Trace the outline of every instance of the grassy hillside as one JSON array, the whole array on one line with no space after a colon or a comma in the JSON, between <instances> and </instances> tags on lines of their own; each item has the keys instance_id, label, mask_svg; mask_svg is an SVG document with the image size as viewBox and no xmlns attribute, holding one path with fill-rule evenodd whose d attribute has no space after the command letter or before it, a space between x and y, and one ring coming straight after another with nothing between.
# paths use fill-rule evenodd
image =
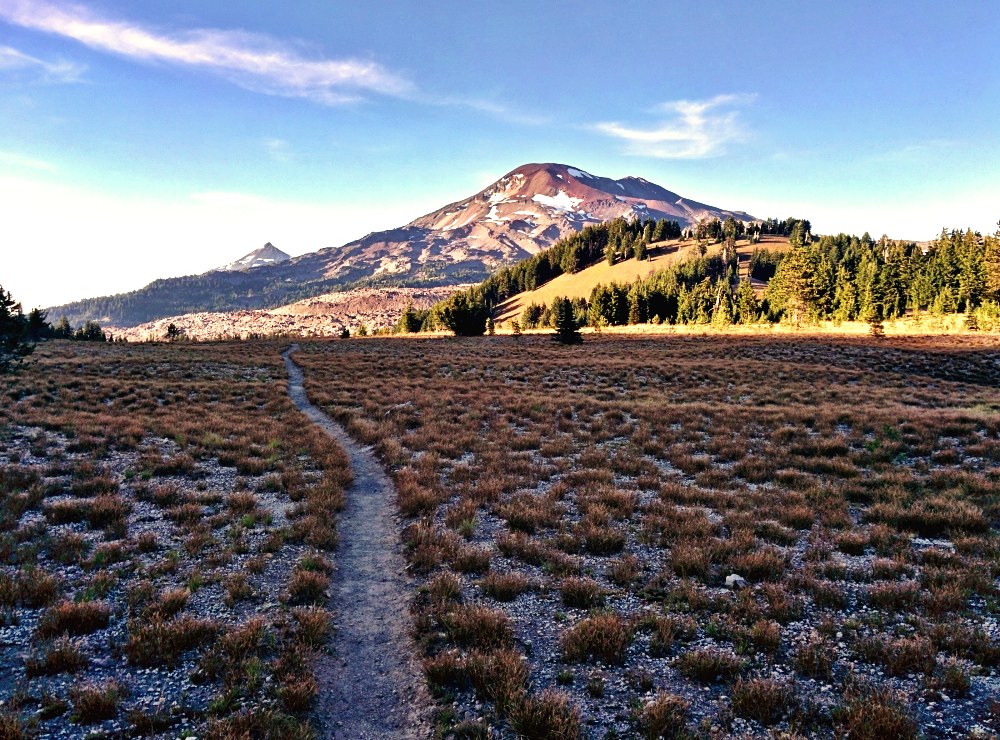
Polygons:
<instances>
[{"instance_id":1,"label":"grassy hillside","mask_svg":"<svg viewBox=\"0 0 1000 740\"><path fill-rule=\"evenodd\" d=\"M691 239L660 241L649 246L648 260L640 261L631 259L609 265L605 260L574 273L562 274L534 290L520 293L501 304L494 313L494 320L499 324L519 318L527 306L533 304L550 305L556 297L589 298L594 287L611 283L628 284L673 264L698 255L698 241ZM740 258L741 275L745 274L752 253L755 248L762 248L774 251L785 251L788 247L787 237L764 235L760 242L753 244L746 240L738 242L737 250ZM718 253L721 245L712 245L708 250L709 255ZM765 283L754 280L756 290L763 292Z\"/></svg>"}]
</instances>

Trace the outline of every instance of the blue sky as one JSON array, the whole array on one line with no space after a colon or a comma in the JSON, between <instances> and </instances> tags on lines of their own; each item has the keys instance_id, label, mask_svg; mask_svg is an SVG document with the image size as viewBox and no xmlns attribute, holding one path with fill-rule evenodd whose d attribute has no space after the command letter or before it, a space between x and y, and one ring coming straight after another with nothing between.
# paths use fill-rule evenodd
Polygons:
<instances>
[{"instance_id":1,"label":"blue sky","mask_svg":"<svg viewBox=\"0 0 1000 740\"><path fill-rule=\"evenodd\" d=\"M204 271L270 241L293 254L338 245L376 229L389 228L472 193L523 162L560 161L606 176L640 175L691 198L760 215L810 217L819 232L861 231L915 239L931 238L943 226L993 231L1000 214L1000 10L995 2L653 2L299 2L292 4L203 2L0 0L0 224L0 282L29 307L140 287L153 278Z\"/></svg>"}]
</instances>

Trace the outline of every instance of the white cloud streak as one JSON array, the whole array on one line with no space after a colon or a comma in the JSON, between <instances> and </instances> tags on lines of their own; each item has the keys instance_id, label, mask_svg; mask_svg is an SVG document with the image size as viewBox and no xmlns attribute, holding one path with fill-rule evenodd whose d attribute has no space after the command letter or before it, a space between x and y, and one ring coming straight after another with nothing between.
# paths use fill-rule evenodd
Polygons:
<instances>
[{"instance_id":1,"label":"white cloud streak","mask_svg":"<svg viewBox=\"0 0 1000 740\"><path fill-rule=\"evenodd\" d=\"M32 75L38 75L41 82L53 84L69 83L78 82L85 70L84 66L65 61L47 61L28 55L10 46L0 46L0 72L26 72Z\"/></svg>"},{"instance_id":2,"label":"white cloud streak","mask_svg":"<svg viewBox=\"0 0 1000 740\"><path fill-rule=\"evenodd\" d=\"M41 0L0 0L0 19L19 26L72 39L92 49L139 61L200 69L222 77L248 90L271 95L304 99L330 106L356 102L372 94L409 99L416 94L413 84L374 62L349 59L339 60L306 57L289 45L267 36L243 31L200 29L172 32L160 32L129 22L102 18L81 5L57 5Z\"/></svg>"},{"instance_id":3,"label":"white cloud streak","mask_svg":"<svg viewBox=\"0 0 1000 740\"><path fill-rule=\"evenodd\" d=\"M697 159L718 156L724 153L729 144L745 140L747 131L740 117L738 108L755 101L756 94L725 94L702 100L681 100L668 102L658 106L656 111L670 116L651 128L635 128L616 122L605 122L592 125L592 129L625 142L626 154L666 159Z\"/></svg>"},{"instance_id":4,"label":"white cloud streak","mask_svg":"<svg viewBox=\"0 0 1000 740\"><path fill-rule=\"evenodd\" d=\"M30 157L14 152L4 151L0 151L0 165L5 165L17 168L49 172L55 172L57 168L52 164L48 162Z\"/></svg>"}]
</instances>

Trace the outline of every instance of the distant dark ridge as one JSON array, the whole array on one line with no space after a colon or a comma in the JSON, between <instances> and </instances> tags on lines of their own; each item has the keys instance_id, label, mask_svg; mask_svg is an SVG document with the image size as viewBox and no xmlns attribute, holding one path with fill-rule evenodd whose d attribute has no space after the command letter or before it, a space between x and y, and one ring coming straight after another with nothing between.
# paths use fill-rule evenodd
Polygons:
<instances>
[{"instance_id":1,"label":"distant dark ridge","mask_svg":"<svg viewBox=\"0 0 1000 740\"><path fill-rule=\"evenodd\" d=\"M74 327L92 320L106 326L133 326L166 317L190 313L244 310L273 308L331 292L363 287L434 287L453 283L474 282L486 279L490 273L484 270L462 270L436 275L393 276L385 278L361 277L351 280L334 279L299 282L293 279L279 265L274 267L260 267L248 272L218 272L157 280L140 289L126 293L85 299L48 308L48 315L56 320L64 315ZM264 272L273 272L266 280L261 279Z\"/></svg>"}]
</instances>

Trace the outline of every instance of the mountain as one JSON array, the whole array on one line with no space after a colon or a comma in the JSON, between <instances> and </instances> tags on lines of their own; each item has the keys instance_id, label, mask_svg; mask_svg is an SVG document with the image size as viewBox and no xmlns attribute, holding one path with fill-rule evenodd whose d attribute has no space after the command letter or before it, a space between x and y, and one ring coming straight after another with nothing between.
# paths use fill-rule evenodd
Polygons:
<instances>
[{"instance_id":1,"label":"mountain","mask_svg":"<svg viewBox=\"0 0 1000 740\"><path fill-rule=\"evenodd\" d=\"M275 247L269 242L262 247L251 252L239 259L216 269L215 271L245 271L259 267L270 266L284 262L290 259L290 255Z\"/></svg>"},{"instance_id":2,"label":"mountain","mask_svg":"<svg viewBox=\"0 0 1000 740\"><path fill-rule=\"evenodd\" d=\"M277 263L240 271L213 271L202 275L158 280L137 291L49 308L50 317L66 316L74 325L90 319L123 328L179 314L271 308L325 293L372 286L439 286L480 281L500 266L513 263L552 245L561 237L591 224L618 217L672 219L687 227L700 220L731 217L746 222L756 220L745 212L725 210L685 198L642 178L628 177L618 180L599 177L565 164L524 164L480 192L421 217L399 228L376 232L340 247L326 248Z\"/></svg>"}]
</instances>

